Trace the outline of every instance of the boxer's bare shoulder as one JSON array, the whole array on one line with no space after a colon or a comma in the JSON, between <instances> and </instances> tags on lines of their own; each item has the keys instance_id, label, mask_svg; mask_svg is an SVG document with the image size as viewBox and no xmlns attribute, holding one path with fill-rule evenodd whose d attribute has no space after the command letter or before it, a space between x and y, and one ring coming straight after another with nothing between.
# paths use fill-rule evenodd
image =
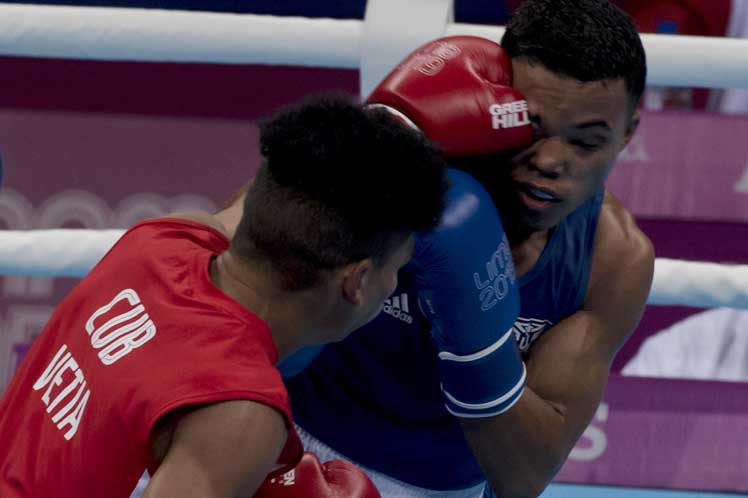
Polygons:
<instances>
[{"instance_id":1,"label":"boxer's bare shoulder","mask_svg":"<svg viewBox=\"0 0 748 498\"><path fill-rule=\"evenodd\" d=\"M594 292L594 287L601 278L607 278L614 274L620 274L626 269L634 269L634 273L628 273L628 279L640 277L645 279L650 278L654 259L654 248L649 238L639 228L633 216L613 194L607 191L601 208L595 240L595 248L592 263L592 273L590 281L590 291Z\"/></svg>"},{"instance_id":2,"label":"boxer's bare shoulder","mask_svg":"<svg viewBox=\"0 0 748 498\"><path fill-rule=\"evenodd\" d=\"M230 239L230 233L229 231L222 222L220 218L215 215L201 211L195 211L193 212L183 212L171 213L166 216L169 218L175 218L190 221L208 226L218 231Z\"/></svg>"},{"instance_id":3,"label":"boxer's bare shoulder","mask_svg":"<svg viewBox=\"0 0 748 498\"><path fill-rule=\"evenodd\" d=\"M244 203L248 190L252 183L252 180L242 187L229 198L217 212L213 214L201 211L189 212L180 212L169 214L168 217L182 219L207 225L217 230L231 240L235 232L243 213Z\"/></svg>"},{"instance_id":4,"label":"boxer's bare shoulder","mask_svg":"<svg viewBox=\"0 0 748 498\"><path fill-rule=\"evenodd\" d=\"M614 195L606 191L597 227L589 284L583 309L597 313L607 317L607 331L618 330L615 334L608 334L616 349L628 336L639 319L652 281L654 268L654 248L649 238L639 229L633 216Z\"/></svg>"}]
</instances>

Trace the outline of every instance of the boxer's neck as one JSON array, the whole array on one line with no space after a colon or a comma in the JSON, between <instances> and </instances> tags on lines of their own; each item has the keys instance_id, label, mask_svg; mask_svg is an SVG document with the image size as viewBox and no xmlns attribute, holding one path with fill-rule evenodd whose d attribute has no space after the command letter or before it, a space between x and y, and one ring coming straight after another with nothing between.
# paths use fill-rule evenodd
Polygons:
<instances>
[{"instance_id":1,"label":"boxer's neck","mask_svg":"<svg viewBox=\"0 0 748 498\"><path fill-rule=\"evenodd\" d=\"M283 289L280 283L280 278L276 278L261 269L253 269L233 256L229 250L214 258L210 268L211 281L223 292L264 321L270 329L278 354L278 362L301 347L310 343L309 339L318 336L318 330L324 330L326 325L313 318L316 316L324 316L323 308L329 307L321 293L312 290L293 292Z\"/></svg>"},{"instance_id":2,"label":"boxer's neck","mask_svg":"<svg viewBox=\"0 0 748 498\"><path fill-rule=\"evenodd\" d=\"M516 274L520 277L530 271L537 262L546 246L549 236L550 230L534 231L522 226L513 226L510 222L506 227L506 233L511 248Z\"/></svg>"}]
</instances>

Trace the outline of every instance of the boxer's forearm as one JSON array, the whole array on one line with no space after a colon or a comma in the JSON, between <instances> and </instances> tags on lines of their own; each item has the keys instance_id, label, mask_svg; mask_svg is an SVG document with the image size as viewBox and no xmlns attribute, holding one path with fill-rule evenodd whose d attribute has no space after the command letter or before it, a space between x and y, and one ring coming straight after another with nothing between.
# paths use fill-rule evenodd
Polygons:
<instances>
[{"instance_id":1,"label":"boxer's forearm","mask_svg":"<svg viewBox=\"0 0 748 498\"><path fill-rule=\"evenodd\" d=\"M497 498L533 498L541 494L559 470L573 447L578 435L570 431L563 407L547 402L527 387L517 404L504 414L495 417L460 420L467 441L493 489Z\"/></svg>"},{"instance_id":2,"label":"boxer's forearm","mask_svg":"<svg viewBox=\"0 0 748 498\"><path fill-rule=\"evenodd\" d=\"M610 343L615 331L603 325L597 314L586 311L580 311L561 321L536 342L527 361L527 385L523 394L513 407L500 415L483 419L462 420L463 431L478 461L499 498L536 497L547 486L559 470L596 411L607 379L609 364L615 349Z\"/></svg>"}]
</instances>

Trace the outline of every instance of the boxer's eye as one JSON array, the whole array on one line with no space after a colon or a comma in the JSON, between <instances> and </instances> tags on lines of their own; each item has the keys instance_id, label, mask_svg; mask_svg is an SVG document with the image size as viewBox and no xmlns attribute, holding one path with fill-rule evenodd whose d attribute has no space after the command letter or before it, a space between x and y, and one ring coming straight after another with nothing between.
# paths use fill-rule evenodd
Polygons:
<instances>
[{"instance_id":1,"label":"boxer's eye","mask_svg":"<svg viewBox=\"0 0 748 498\"><path fill-rule=\"evenodd\" d=\"M602 147L604 143L598 141L578 140L571 140L570 143L576 147L578 147L587 151L593 151L597 150Z\"/></svg>"}]
</instances>

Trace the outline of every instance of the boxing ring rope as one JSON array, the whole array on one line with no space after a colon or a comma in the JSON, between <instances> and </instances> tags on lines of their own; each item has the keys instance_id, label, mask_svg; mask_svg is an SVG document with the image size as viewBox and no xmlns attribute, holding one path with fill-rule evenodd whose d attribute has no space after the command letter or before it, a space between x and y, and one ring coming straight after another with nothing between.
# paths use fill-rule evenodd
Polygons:
<instances>
[{"instance_id":1,"label":"boxing ring rope","mask_svg":"<svg viewBox=\"0 0 748 498\"><path fill-rule=\"evenodd\" d=\"M0 4L0 55L81 59L289 65L357 69L368 62L362 56L365 33L365 20L316 19L262 15L213 13L150 9L26 5L20 4ZM738 39L643 34L642 39L649 59L649 84L717 88L748 88L748 40ZM501 27L447 22L441 32L446 35L474 35L498 40L503 32Z\"/></svg>"},{"instance_id":2,"label":"boxing ring rope","mask_svg":"<svg viewBox=\"0 0 748 498\"><path fill-rule=\"evenodd\" d=\"M371 21L370 9L400 9L398 0L369 0L366 20L339 20L245 14L230 14L149 9L0 4L0 55L73 59L285 65L361 69L363 79L375 78L396 61L372 61L367 47L389 42L386 29L366 29ZM721 88L748 87L748 40L736 39L657 35L641 35L649 59L649 84ZM0 234L0 275L20 275L81 277L99 260L121 235L121 230L58 230L4 231ZM702 307L723 306L748 309L748 266L660 259L656 261L655 277L649 304L675 304ZM449 15L435 15L437 32L448 35L467 34L498 40L503 32L501 27L452 23ZM439 7L448 12L450 2L443 0ZM364 71L370 65L381 65L373 71ZM437 4L422 1L423 8ZM414 47L399 47L406 53ZM372 82L362 82L362 90ZM408 16L395 16L393 22ZM399 43L415 41L399 39Z\"/></svg>"},{"instance_id":3,"label":"boxing ring rope","mask_svg":"<svg viewBox=\"0 0 748 498\"><path fill-rule=\"evenodd\" d=\"M125 231L122 230L50 229L46 230L6 231L0 232L0 275L21 275L43 277L82 277L103 257ZM726 265L715 263L686 261L662 258L657 258L655 266L654 282L647 303L657 305L680 305L698 307L727 307L748 309L748 265Z\"/></svg>"}]
</instances>

